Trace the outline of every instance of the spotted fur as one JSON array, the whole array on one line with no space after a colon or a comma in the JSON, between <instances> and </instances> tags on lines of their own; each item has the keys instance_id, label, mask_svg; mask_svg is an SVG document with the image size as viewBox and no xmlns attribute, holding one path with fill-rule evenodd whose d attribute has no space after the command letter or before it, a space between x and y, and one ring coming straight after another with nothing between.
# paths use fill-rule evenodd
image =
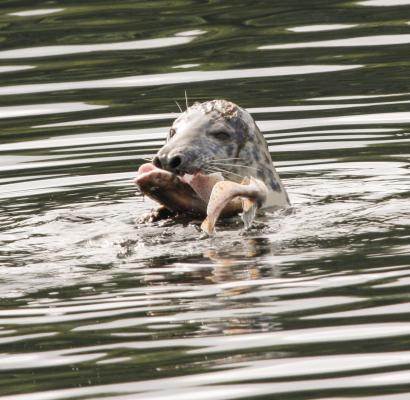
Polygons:
<instances>
[{"instance_id":1,"label":"spotted fur","mask_svg":"<svg viewBox=\"0 0 410 400\"><path fill-rule=\"evenodd\" d=\"M166 143L158 153L157 158L162 165L168 165L170 160L178 158L179 163L173 172L190 174L200 171L209 173L221 170L226 179L240 183L244 177L254 176L264 182L269 189L269 195L264 207L285 207L289 205L288 197L279 177L273 165L267 144L251 115L245 110L233 103L225 100L214 100L201 103L195 103L190 107L175 120L168 134Z\"/></svg>"}]
</instances>

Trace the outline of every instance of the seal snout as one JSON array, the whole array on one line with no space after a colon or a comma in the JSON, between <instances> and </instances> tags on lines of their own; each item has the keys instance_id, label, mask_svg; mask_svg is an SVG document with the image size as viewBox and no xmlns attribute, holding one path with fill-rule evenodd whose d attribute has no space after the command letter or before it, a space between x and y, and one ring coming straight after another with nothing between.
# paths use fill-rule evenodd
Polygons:
<instances>
[{"instance_id":1,"label":"seal snout","mask_svg":"<svg viewBox=\"0 0 410 400\"><path fill-rule=\"evenodd\" d=\"M176 173L183 166L184 162L184 158L183 154L177 153L179 154L170 154L172 155L164 154L160 154L154 157L153 162L153 163L156 167Z\"/></svg>"},{"instance_id":2,"label":"seal snout","mask_svg":"<svg viewBox=\"0 0 410 400\"><path fill-rule=\"evenodd\" d=\"M189 149L180 147L176 148L169 148L165 147L160 150L153 160L153 164L157 167L171 172L177 174L183 172L191 173L195 164L193 156L189 150Z\"/></svg>"}]
</instances>

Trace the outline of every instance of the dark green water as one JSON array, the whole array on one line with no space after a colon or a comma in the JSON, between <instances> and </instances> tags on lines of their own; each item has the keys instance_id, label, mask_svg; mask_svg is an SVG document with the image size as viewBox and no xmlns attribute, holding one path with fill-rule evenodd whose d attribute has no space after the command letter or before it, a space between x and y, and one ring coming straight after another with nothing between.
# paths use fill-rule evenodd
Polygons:
<instances>
[{"instance_id":1,"label":"dark green water","mask_svg":"<svg viewBox=\"0 0 410 400\"><path fill-rule=\"evenodd\" d=\"M219 1L51 1L1 0L0 12L0 400L108 399L115 400L161 399L392 400L410 400L410 172L410 4L409 0ZM201 239L197 223L136 224L133 219L154 207L152 202L139 195L132 182L139 165L162 145L168 127L178 114L177 101L183 105L185 89L190 103L224 97L250 110L264 134L295 209L295 214L261 220L255 229L245 233L235 224L220 224L214 239Z\"/></svg>"}]
</instances>

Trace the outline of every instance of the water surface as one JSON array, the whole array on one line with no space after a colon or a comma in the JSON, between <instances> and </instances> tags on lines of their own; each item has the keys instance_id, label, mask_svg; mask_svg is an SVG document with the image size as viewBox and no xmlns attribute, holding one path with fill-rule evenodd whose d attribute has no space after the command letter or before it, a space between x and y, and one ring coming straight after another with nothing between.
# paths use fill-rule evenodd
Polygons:
<instances>
[{"instance_id":1,"label":"water surface","mask_svg":"<svg viewBox=\"0 0 410 400\"><path fill-rule=\"evenodd\" d=\"M410 1L397 0L280 2L244 1L234 5L221 2L69 1L39 2L3 0L0 17L0 368L0 400L90 399L155 399L406 400L410 398L409 240L410 236L410 80ZM204 238L199 231L200 221L167 221L150 225L138 225L134 219L155 205L140 194L132 182L138 167L161 147L168 128L185 102L185 90L190 103L224 97L250 110L267 139L272 157L292 200L294 213L260 217L252 230L244 232L238 220L220 222L215 238Z\"/></svg>"}]
</instances>

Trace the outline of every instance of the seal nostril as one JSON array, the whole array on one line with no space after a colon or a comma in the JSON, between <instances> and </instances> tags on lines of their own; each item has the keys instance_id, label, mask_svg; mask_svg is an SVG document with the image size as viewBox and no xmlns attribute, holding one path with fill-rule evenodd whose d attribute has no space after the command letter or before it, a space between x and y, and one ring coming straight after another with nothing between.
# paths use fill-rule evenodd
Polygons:
<instances>
[{"instance_id":1,"label":"seal nostril","mask_svg":"<svg viewBox=\"0 0 410 400\"><path fill-rule=\"evenodd\" d=\"M181 164L182 162L182 158L179 156L173 156L169 161L169 167L170 169L174 169L178 168Z\"/></svg>"},{"instance_id":2,"label":"seal nostril","mask_svg":"<svg viewBox=\"0 0 410 400\"><path fill-rule=\"evenodd\" d=\"M160 160L158 156L155 156L152 162L154 166L158 168L162 168L162 165Z\"/></svg>"}]
</instances>

